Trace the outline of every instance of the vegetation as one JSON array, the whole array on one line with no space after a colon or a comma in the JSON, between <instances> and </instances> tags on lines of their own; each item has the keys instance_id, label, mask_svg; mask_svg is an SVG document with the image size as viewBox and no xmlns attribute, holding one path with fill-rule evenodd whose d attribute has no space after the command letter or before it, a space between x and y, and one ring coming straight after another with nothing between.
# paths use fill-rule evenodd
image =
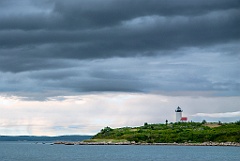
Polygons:
<instances>
[{"instance_id":1,"label":"vegetation","mask_svg":"<svg viewBox=\"0 0 240 161\"><path fill-rule=\"evenodd\" d=\"M173 142L180 143L189 142L193 143L210 142L208 141L217 142L240 142L240 121L233 123L207 123L205 120L201 123L195 122L191 122L183 123L185 122L171 123L167 123L167 120L165 124L152 124L144 123L144 125L140 127L128 127L113 129L109 127L106 127L100 131L97 135L95 135L92 139L124 140L145 143L175 143Z\"/></svg>"}]
</instances>

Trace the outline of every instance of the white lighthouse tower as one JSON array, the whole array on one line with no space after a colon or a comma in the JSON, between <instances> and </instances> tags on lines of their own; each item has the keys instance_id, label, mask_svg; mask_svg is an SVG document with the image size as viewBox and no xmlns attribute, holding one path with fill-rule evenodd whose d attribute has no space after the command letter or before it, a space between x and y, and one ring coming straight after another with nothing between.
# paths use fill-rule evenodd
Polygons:
<instances>
[{"instance_id":1,"label":"white lighthouse tower","mask_svg":"<svg viewBox=\"0 0 240 161\"><path fill-rule=\"evenodd\" d=\"M180 122L182 118L182 114L183 110L180 110L182 109L178 106L176 110L175 109L176 115L176 122Z\"/></svg>"}]
</instances>

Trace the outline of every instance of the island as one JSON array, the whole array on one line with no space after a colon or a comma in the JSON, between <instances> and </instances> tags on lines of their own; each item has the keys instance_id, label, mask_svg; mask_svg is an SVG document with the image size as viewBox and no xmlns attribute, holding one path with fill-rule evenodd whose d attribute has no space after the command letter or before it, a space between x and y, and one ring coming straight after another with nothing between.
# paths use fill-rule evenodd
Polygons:
<instances>
[{"instance_id":1,"label":"island","mask_svg":"<svg viewBox=\"0 0 240 161\"><path fill-rule=\"evenodd\" d=\"M135 127L127 127L117 128L105 127L98 133L91 138L80 142L57 142L54 144L77 145L197 145L204 146L202 145L211 146L240 146L240 121L232 123L220 123L222 122L214 123L208 123L204 120L202 123L196 122L184 122L168 123L166 119L166 123L162 124L149 124L145 122L143 126Z\"/></svg>"}]
</instances>

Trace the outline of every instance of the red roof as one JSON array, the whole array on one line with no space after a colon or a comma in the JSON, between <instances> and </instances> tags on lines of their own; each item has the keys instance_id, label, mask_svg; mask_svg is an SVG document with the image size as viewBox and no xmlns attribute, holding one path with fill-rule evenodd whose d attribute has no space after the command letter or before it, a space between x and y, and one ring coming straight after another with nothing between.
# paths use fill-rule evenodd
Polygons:
<instances>
[{"instance_id":1,"label":"red roof","mask_svg":"<svg viewBox=\"0 0 240 161\"><path fill-rule=\"evenodd\" d=\"M181 121L187 121L187 117L183 117L182 116Z\"/></svg>"}]
</instances>

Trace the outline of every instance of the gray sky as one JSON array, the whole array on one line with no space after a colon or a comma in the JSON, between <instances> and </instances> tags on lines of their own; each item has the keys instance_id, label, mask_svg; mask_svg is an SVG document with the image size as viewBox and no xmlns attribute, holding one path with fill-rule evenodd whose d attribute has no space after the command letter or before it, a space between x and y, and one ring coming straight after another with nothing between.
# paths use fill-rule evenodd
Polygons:
<instances>
[{"instance_id":1,"label":"gray sky","mask_svg":"<svg viewBox=\"0 0 240 161\"><path fill-rule=\"evenodd\" d=\"M71 0L44 0L40 1L28 0L0 0L0 92L1 98L0 107L3 113L0 119L0 133L12 134L16 127L20 130L19 134L46 134L40 130L44 131L43 120L48 120L49 125L49 135L75 133L93 133L106 125L119 126L138 125L144 122L160 122L166 119L165 115L169 113L169 120L174 121L174 110L179 104L192 120L199 121L203 119L215 121L232 121L240 119L240 104L238 100L240 95L240 2L236 0L203 0L199 1L191 0L147 0L83 0L79 1ZM50 113L58 114L56 118L51 115L52 120L45 119L45 110L52 105L65 107L54 107ZM75 118L70 119L65 116L66 112L84 114L84 120L79 120ZM86 128L80 128L79 122L84 122ZM138 115L129 119L137 109ZM31 121L30 114L39 119ZM101 109L101 115L92 114ZM25 129L34 129L39 132L31 132ZM10 112L15 108L19 110L15 113ZM96 117L95 121L86 118ZM69 128L74 127L75 131L71 132ZM78 104L69 104L71 100ZM150 108L155 112L146 112ZM64 122L57 122L62 117ZM84 101L84 106L78 103ZM163 105L160 100L166 100ZM73 111L69 106L75 106ZM122 121L113 121L117 118ZM132 113L129 117L127 113Z\"/></svg>"}]
</instances>

